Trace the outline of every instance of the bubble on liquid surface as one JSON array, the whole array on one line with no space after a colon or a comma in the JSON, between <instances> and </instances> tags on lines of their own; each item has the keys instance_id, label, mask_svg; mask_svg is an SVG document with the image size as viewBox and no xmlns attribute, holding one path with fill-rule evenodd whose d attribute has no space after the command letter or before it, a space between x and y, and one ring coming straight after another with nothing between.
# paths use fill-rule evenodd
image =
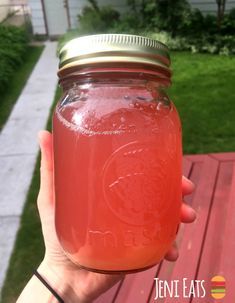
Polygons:
<instances>
[{"instance_id":1,"label":"bubble on liquid surface","mask_svg":"<svg viewBox=\"0 0 235 303\"><path fill-rule=\"evenodd\" d=\"M125 127L124 123L123 125L122 123L119 127L119 129L124 129Z\"/></svg>"},{"instance_id":2,"label":"bubble on liquid surface","mask_svg":"<svg viewBox=\"0 0 235 303\"><path fill-rule=\"evenodd\" d=\"M129 130L136 130L136 125L132 124L129 124L128 126Z\"/></svg>"},{"instance_id":3,"label":"bubble on liquid surface","mask_svg":"<svg viewBox=\"0 0 235 303\"><path fill-rule=\"evenodd\" d=\"M171 107L170 106L165 104L161 102L160 101L157 105L157 108L156 108L158 112L159 113L165 115L169 114L169 113L171 109Z\"/></svg>"},{"instance_id":4,"label":"bubble on liquid surface","mask_svg":"<svg viewBox=\"0 0 235 303\"><path fill-rule=\"evenodd\" d=\"M126 100L130 100L130 96L129 95L125 95L124 98Z\"/></svg>"},{"instance_id":5,"label":"bubble on liquid surface","mask_svg":"<svg viewBox=\"0 0 235 303\"><path fill-rule=\"evenodd\" d=\"M72 112L74 113L72 116L72 122L76 125L81 125L83 121L83 116L82 114L77 112L77 111Z\"/></svg>"},{"instance_id":6,"label":"bubble on liquid surface","mask_svg":"<svg viewBox=\"0 0 235 303\"><path fill-rule=\"evenodd\" d=\"M66 128L68 128L73 131L77 132L77 131L82 134L87 136L102 135L107 135L120 134L126 131L123 127L123 124L122 127L118 131L117 129L111 130L102 130L98 129L95 130L89 129L89 125L87 124L83 126L83 116L78 114L76 118L77 118L77 121L76 122L72 119L67 115L65 118L61 113L61 112L57 107L55 112L58 119ZM106 121L103 119L101 119L99 123L99 127L100 126L102 126L102 123L100 123ZM69 122L70 118L72 122ZM88 129L86 128L87 126L88 128Z\"/></svg>"},{"instance_id":7,"label":"bubble on liquid surface","mask_svg":"<svg viewBox=\"0 0 235 303\"><path fill-rule=\"evenodd\" d=\"M147 99L145 97L141 96L137 96L136 100L137 99L141 101L145 101Z\"/></svg>"},{"instance_id":8,"label":"bubble on liquid surface","mask_svg":"<svg viewBox=\"0 0 235 303\"><path fill-rule=\"evenodd\" d=\"M152 130L153 135L154 134L157 134L159 132L159 128L158 127L154 127Z\"/></svg>"}]
</instances>

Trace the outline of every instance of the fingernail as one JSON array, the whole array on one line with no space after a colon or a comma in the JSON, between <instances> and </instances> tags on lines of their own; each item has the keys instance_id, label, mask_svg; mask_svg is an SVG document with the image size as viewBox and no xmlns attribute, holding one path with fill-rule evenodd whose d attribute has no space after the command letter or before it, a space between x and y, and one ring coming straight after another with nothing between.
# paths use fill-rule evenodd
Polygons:
<instances>
[{"instance_id":1,"label":"fingernail","mask_svg":"<svg viewBox=\"0 0 235 303\"><path fill-rule=\"evenodd\" d=\"M189 185L193 187L193 190L195 188L195 184L189 179L185 177L184 178Z\"/></svg>"}]
</instances>

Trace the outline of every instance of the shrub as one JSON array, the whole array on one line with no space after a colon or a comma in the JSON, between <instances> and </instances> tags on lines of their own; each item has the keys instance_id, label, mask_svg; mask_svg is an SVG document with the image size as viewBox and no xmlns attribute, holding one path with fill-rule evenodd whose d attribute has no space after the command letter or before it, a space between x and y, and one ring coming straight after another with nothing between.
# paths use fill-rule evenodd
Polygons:
<instances>
[{"instance_id":1,"label":"shrub","mask_svg":"<svg viewBox=\"0 0 235 303\"><path fill-rule=\"evenodd\" d=\"M153 28L157 28L161 31L162 30L170 32L173 37L179 34L182 30L182 26L186 21L190 12L190 6L187 0L168 0L160 1L149 0L145 1L144 12L146 22Z\"/></svg>"},{"instance_id":2,"label":"shrub","mask_svg":"<svg viewBox=\"0 0 235 303\"><path fill-rule=\"evenodd\" d=\"M211 36L209 35L196 38L194 37L172 37L169 33L165 32L160 32L156 33L150 32L149 33L145 33L145 35L151 38L156 39L167 45L171 50L184 51L188 50L194 53L208 53L215 54L228 55L235 54L235 37L230 35L224 36L219 35Z\"/></svg>"},{"instance_id":3,"label":"shrub","mask_svg":"<svg viewBox=\"0 0 235 303\"><path fill-rule=\"evenodd\" d=\"M234 35L235 31L235 8L228 13L230 14L225 14L223 20L221 24L221 26L220 30L222 35Z\"/></svg>"},{"instance_id":4,"label":"shrub","mask_svg":"<svg viewBox=\"0 0 235 303\"><path fill-rule=\"evenodd\" d=\"M23 61L23 57L27 48L27 42L28 40L26 31L24 29L11 26L0 26L0 94L4 93L7 86L13 73Z\"/></svg>"},{"instance_id":5,"label":"shrub","mask_svg":"<svg viewBox=\"0 0 235 303\"><path fill-rule=\"evenodd\" d=\"M63 38L62 42L67 41L69 36L74 37L84 34L105 33L109 32L116 33L123 33L147 36L158 39L167 45L172 50L188 50L194 52L203 52L207 53L229 55L235 53L235 39L234 35L235 29L235 9L225 16L221 25L220 30L218 33L217 17L213 15L204 15L197 9L192 9L186 0L145 0L141 1L137 0L127 0L127 4L129 5L129 9L126 14L121 15L110 6L105 6L99 7L96 0L88 0L89 5L84 8L81 15L79 15L80 27L76 32L71 32Z\"/></svg>"},{"instance_id":6,"label":"shrub","mask_svg":"<svg viewBox=\"0 0 235 303\"><path fill-rule=\"evenodd\" d=\"M135 14L131 12L129 13L123 14L119 20L115 22L114 23L112 27L110 28L109 32L118 33L124 33L124 32L128 34L137 34L144 29L143 25L142 20L140 17L140 15L135 15Z\"/></svg>"},{"instance_id":7,"label":"shrub","mask_svg":"<svg viewBox=\"0 0 235 303\"><path fill-rule=\"evenodd\" d=\"M154 32L145 33L146 36L150 38L158 40L163 43L167 45L171 50L190 50L190 45L187 41L186 39L179 37L172 38L172 36L167 32L165 32L161 31L163 32L152 33Z\"/></svg>"},{"instance_id":8,"label":"shrub","mask_svg":"<svg viewBox=\"0 0 235 303\"><path fill-rule=\"evenodd\" d=\"M89 5L85 6L82 11L82 14L78 16L79 24L79 32L82 34L93 34L103 32L103 33L108 31L114 24L118 19L119 21L120 14L116 10L112 8L113 7L108 5L100 7L99 7L96 0L88 0L89 4Z\"/></svg>"}]
</instances>

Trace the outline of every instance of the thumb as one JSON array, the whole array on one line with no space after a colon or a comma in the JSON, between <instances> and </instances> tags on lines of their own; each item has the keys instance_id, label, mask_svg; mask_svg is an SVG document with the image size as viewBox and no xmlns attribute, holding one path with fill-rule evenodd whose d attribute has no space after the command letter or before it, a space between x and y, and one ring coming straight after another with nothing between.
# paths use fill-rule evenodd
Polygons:
<instances>
[{"instance_id":1,"label":"thumb","mask_svg":"<svg viewBox=\"0 0 235 303\"><path fill-rule=\"evenodd\" d=\"M41 151L41 155L40 178L40 188L38 198L38 205L39 211L40 213L43 209L47 209L50 204L51 206L54 202L54 198L53 177L53 157L52 153L53 151L52 140L52 136L50 132L46 131L40 131L38 134L39 143Z\"/></svg>"}]
</instances>

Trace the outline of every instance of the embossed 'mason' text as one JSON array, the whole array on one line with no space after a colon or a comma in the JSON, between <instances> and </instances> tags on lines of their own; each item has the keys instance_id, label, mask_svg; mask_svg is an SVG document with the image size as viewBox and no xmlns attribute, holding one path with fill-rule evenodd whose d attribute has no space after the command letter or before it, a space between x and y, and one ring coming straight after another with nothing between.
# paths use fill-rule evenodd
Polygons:
<instances>
[{"instance_id":1,"label":"embossed 'mason' text","mask_svg":"<svg viewBox=\"0 0 235 303\"><path fill-rule=\"evenodd\" d=\"M124 247L143 246L147 246L159 239L159 236L160 228L154 232L150 232L146 229L141 230L143 231L137 232L131 230L121 231L118 235L108 230L104 231L96 230L90 230L87 232L87 236L88 244L92 246L97 246L95 245L101 246L106 248L111 247L126 246Z\"/></svg>"}]
</instances>

